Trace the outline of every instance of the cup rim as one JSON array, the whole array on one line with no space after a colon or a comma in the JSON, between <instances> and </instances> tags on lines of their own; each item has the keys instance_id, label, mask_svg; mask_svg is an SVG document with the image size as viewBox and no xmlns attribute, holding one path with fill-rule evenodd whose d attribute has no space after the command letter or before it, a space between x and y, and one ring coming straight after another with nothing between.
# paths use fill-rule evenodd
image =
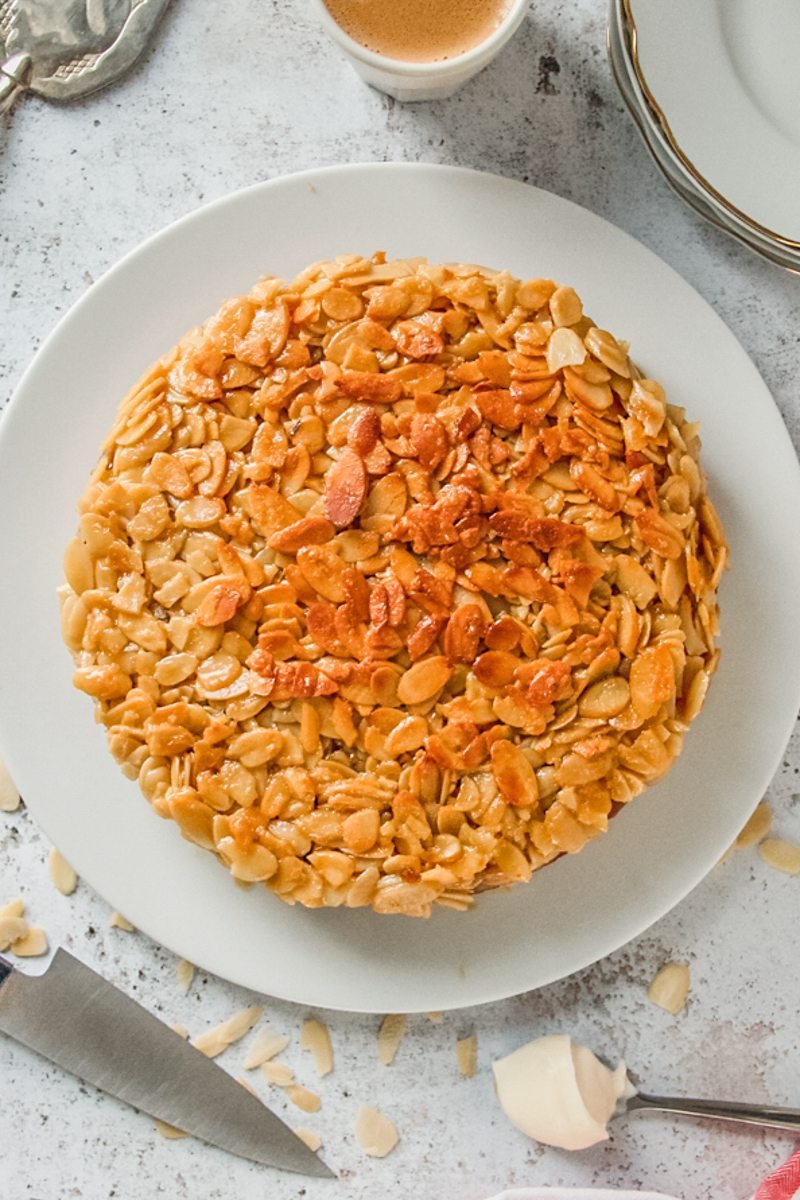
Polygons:
<instances>
[{"instance_id":1,"label":"cup rim","mask_svg":"<svg viewBox=\"0 0 800 1200\"><path fill-rule=\"evenodd\" d=\"M422 63L388 57L368 49L347 34L332 16L324 0L310 0L322 25L331 37L355 59L374 68L409 78L427 78L434 74L455 73L472 65L497 49L513 23L521 18L528 6L529 0L509 0L508 12L497 27L489 36L472 48L455 57Z\"/></svg>"}]
</instances>

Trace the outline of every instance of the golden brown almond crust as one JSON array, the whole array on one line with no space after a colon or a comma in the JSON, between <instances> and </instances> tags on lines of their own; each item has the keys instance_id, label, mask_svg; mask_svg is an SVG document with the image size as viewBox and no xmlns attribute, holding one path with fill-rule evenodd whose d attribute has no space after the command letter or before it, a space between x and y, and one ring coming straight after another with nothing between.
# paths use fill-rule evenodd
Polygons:
<instances>
[{"instance_id":1,"label":"golden brown almond crust","mask_svg":"<svg viewBox=\"0 0 800 1200\"><path fill-rule=\"evenodd\" d=\"M465 265L386 260L379 255L315 263L289 284L267 277L184 338L125 398L80 508L80 532L67 549L62 604L64 636L76 659L75 685L95 698L113 753L159 814L177 821L186 838L214 852L239 881L261 881L291 904L371 906L378 912L428 916L434 903L465 909L476 891L520 881L562 853L576 851L607 826L609 815L669 768L703 700L718 658L716 590L729 553L698 464L698 431L630 361L626 346L588 320L573 289Z\"/></svg>"}]
</instances>

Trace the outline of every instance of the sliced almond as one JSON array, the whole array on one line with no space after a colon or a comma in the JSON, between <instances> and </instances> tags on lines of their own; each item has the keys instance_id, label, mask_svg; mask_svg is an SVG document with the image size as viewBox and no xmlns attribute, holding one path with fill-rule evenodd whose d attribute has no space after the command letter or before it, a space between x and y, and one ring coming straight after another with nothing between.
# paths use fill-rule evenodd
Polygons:
<instances>
[{"instance_id":1,"label":"sliced almond","mask_svg":"<svg viewBox=\"0 0 800 1200\"><path fill-rule=\"evenodd\" d=\"M192 1039L192 1045L207 1056L212 1058L216 1057L231 1045L240 1040L256 1023L261 1017L263 1010L259 1006L254 1006L243 1009L236 1013L226 1021Z\"/></svg>"},{"instance_id":2,"label":"sliced almond","mask_svg":"<svg viewBox=\"0 0 800 1200\"><path fill-rule=\"evenodd\" d=\"M285 1091L288 1098L295 1106L306 1112L318 1112L321 1106L321 1102L320 1097L313 1092L301 1085L295 1084L286 1087Z\"/></svg>"},{"instance_id":3,"label":"sliced almond","mask_svg":"<svg viewBox=\"0 0 800 1200\"><path fill-rule=\"evenodd\" d=\"M688 964L679 962L667 962L657 973L651 982L648 989L648 999L657 1006L674 1015L681 1011L686 1003L690 986L690 974Z\"/></svg>"},{"instance_id":4,"label":"sliced almond","mask_svg":"<svg viewBox=\"0 0 800 1200\"><path fill-rule=\"evenodd\" d=\"M260 1100L261 1099L258 1094L247 1079L242 1076L236 1076L236 1081L255 1098Z\"/></svg>"},{"instance_id":5,"label":"sliced almond","mask_svg":"<svg viewBox=\"0 0 800 1200\"><path fill-rule=\"evenodd\" d=\"M63 857L57 849L52 848L48 856L48 867L51 879L55 887L65 896L71 895L77 887L78 879L76 872Z\"/></svg>"},{"instance_id":6,"label":"sliced almond","mask_svg":"<svg viewBox=\"0 0 800 1200\"><path fill-rule=\"evenodd\" d=\"M356 1119L355 1128L355 1137L360 1147L369 1157L385 1158L397 1145L399 1137L396 1127L390 1119L376 1109L369 1106L361 1106Z\"/></svg>"},{"instance_id":7,"label":"sliced almond","mask_svg":"<svg viewBox=\"0 0 800 1200\"><path fill-rule=\"evenodd\" d=\"M772 821L772 814L768 804L762 801L757 807L745 825L736 839L735 845L739 848L745 848L755 845L764 839L769 832Z\"/></svg>"},{"instance_id":8,"label":"sliced almond","mask_svg":"<svg viewBox=\"0 0 800 1200\"><path fill-rule=\"evenodd\" d=\"M320 1135L313 1131L303 1128L295 1130L296 1134L312 1152L316 1152L322 1147L322 1139Z\"/></svg>"},{"instance_id":9,"label":"sliced almond","mask_svg":"<svg viewBox=\"0 0 800 1200\"><path fill-rule=\"evenodd\" d=\"M333 1050L329 1030L325 1024L315 1019L310 1018L304 1021L300 1037L300 1050L310 1051L313 1056L318 1077L324 1077L333 1070Z\"/></svg>"},{"instance_id":10,"label":"sliced almond","mask_svg":"<svg viewBox=\"0 0 800 1200\"><path fill-rule=\"evenodd\" d=\"M176 977L179 989L185 994L188 993L194 978L196 968L192 963L184 959L180 959L176 965Z\"/></svg>"},{"instance_id":11,"label":"sliced almond","mask_svg":"<svg viewBox=\"0 0 800 1200\"><path fill-rule=\"evenodd\" d=\"M0 757L0 811L10 813L14 812L19 808L20 802L20 795L12 780L4 761Z\"/></svg>"},{"instance_id":12,"label":"sliced almond","mask_svg":"<svg viewBox=\"0 0 800 1200\"><path fill-rule=\"evenodd\" d=\"M432 1023L441 1023L443 1019L443 1012L430 1012L425 1014L428 1020Z\"/></svg>"},{"instance_id":13,"label":"sliced almond","mask_svg":"<svg viewBox=\"0 0 800 1200\"><path fill-rule=\"evenodd\" d=\"M767 839L760 844L758 851L762 859L771 867L782 872L794 875L800 873L800 847L780 839Z\"/></svg>"},{"instance_id":14,"label":"sliced almond","mask_svg":"<svg viewBox=\"0 0 800 1200\"><path fill-rule=\"evenodd\" d=\"M134 932L135 928L127 919L118 912L114 911L111 915L109 921L109 926L113 928L118 928L123 931L128 932Z\"/></svg>"},{"instance_id":15,"label":"sliced almond","mask_svg":"<svg viewBox=\"0 0 800 1200\"><path fill-rule=\"evenodd\" d=\"M324 507L325 515L334 526L339 529L349 526L356 518L364 501L367 485L367 475L363 461L355 451L346 445L336 462L327 470L325 478Z\"/></svg>"},{"instance_id":16,"label":"sliced almond","mask_svg":"<svg viewBox=\"0 0 800 1200\"><path fill-rule=\"evenodd\" d=\"M277 1034L268 1027L257 1034L246 1055L243 1064L244 1070L252 1070L269 1061L284 1051L288 1047L290 1040L288 1036Z\"/></svg>"},{"instance_id":17,"label":"sliced almond","mask_svg":"<svg viewBox=\"0 0 800 1200\"><path fill-rule=\"evenodd\" d=\"M378 1059L384 1065L392 1065L406 1030L406 1016L402 1014L387 1014L381 1024L378 1035Z\"/></svg>"},{"instance_id":18,"label":"sliced almond","mask_svg":"<svg viewBox=\"0 0 800 1200\"><path fill-rule=\"evenodd\" d=\"M7 917L21 918L24 914L25 908L24 900L20 897L12 900L0 909L0 919Z\"/></svg>"},{"instance_id":19,"label":"sliced almond","mask_svg":"<svg viewBox=\"0 0 800 1200\"><path fill-rule=\"evenodd\" d=\"M46 954L48 950L48 940L44 929L38 926L30 926L25 936L13 942L11 946L11 952L18 957L37 957Z\"/></svg>"},{"instance_id":20,"label":"sliced almond","mask_svg":"<svg viewBox=\"0 0 800 1200\"><path fill-rule=\"evenodd\" d=\"M261 1064L260 1069L265 1080L270 1083L280 1087L287 1087L293 1084L295 1080L295 1075L291 1068L286 1064L267 1060Z\"/></svg>"},{"instance_id":21,"label":"sliced almond","mask_svg":"<svg viewBox=\"0 0 800 1200\"><path fill-rule=\"evenodd\" d=\"M179 1036L185 1040L189 1039L189 1031L185 1026L177 1022L170 1023L169 1028Z\"/></svg>"},{"instance_id":22,"label":"sliced almond","mask_svg":"<svg viewBox=\"0 0 800 1200\"><path fill-rule=\"evenodd\" d=\"M188 1136L185 1132L176 1127L158 1119L154 1121L154 1127L159 1134L166 1139L171 1140L176 1140L184 1138Z\"/></svg>"},{"instance_id":23,"label":"sliced almond","mask_svg":"<svg viewBox=\"0 0 800 1200\"><path fill-rule=\"evenodd\" d=\"M471 1035L456 1041L456 1056L460 1073L467 1078L473 1077L476 1073L477 1067L477 1039L475 1035Z\"/></svg>"},{"instance_id":24,"label":"sliced almond","mask_svg":"<svg viewBox=\"0 0 800 1200\"><path fill-rule=\"evenodd\" d=\"M14 943L19 941L28 935L30 928L29 922L20 915L11 915L0 915L0 951L6 950ZM8 908L13 907L9 904Z\"/></svg>"}]
</instances>

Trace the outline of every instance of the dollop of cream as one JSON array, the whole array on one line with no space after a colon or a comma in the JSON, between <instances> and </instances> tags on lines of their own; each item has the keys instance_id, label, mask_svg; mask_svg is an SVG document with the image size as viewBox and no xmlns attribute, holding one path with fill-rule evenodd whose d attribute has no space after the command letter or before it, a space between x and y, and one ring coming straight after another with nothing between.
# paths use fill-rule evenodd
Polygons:
<instances>
[{"instance_id":1,"label":"dollop of cream","mask_svg":"<svg viewBox=\"0 0 800 1200\"><path fill-rule=\"evenodd\" d=\"M619 1099L635 1094L622 1061L614 1071L607 1067L586 1047L574 1044L568 1035L552 1035L535 1040L493 1064L497 1094L503 1110L515 1126L531 1138L548 1145L569 1150L581 1150L609 1138L607 1126Z\"/></svg>"}]
</instances>

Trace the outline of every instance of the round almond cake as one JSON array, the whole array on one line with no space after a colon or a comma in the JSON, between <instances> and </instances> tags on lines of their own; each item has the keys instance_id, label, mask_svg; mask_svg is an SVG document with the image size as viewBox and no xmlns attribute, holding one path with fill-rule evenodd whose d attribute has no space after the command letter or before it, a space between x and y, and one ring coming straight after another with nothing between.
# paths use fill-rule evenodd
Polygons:
<instances>
[{"instance_id":1,"label":"round almond cake","mask_svg":"<svg viewBox=\"0 0 800 1200\"><path fill-rule=\"evenodd\" d=\"M213 852L239 882L262 882L286 902L428 916L435 904L466 910L477 891L515 884L563 853L574 853L607 827L610 816L671 767L718 661L716 590L729 553L698 462L698 429L631 363L626 345L592 323L571 287L463 264L433 265L422 259L389 262L380 254L314 263L289 284L266 276L244 297L231 299L149 371L124 400L80 508L79 533L67 548L62 605L64 636L76 659L75 685L94 698L113 754L161 816L175 820L187 839Z\"/></svg>"}]
</instances>

